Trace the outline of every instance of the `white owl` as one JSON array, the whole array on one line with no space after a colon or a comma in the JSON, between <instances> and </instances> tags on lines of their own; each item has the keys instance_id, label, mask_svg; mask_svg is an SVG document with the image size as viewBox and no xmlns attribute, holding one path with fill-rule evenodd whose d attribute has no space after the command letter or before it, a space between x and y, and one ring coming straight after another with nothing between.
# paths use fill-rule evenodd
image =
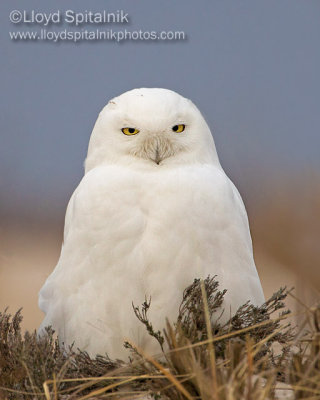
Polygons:
<instances>
[{"instance_id":1,"label":"white owl","mask_svg":"<svg viewBox=\"0 0 320 400\"><path fill-rule=\"evenodd\" d=\"M183 290L196 279L216 275L221 287L228 289L224 303L226 319L248 300L257 305L263 303L264 297L254 261L247 215L240 195L221 167L210 130L200 112L191 101L170 90L146 88L127 92L109 102L101 112L92 133L85 165L85 175L70 199L65 220L64 241L57 266L40 291L39 305L46 315L39 330L51 324L63 343L84 349L91 355L107 353L113 359L127 359L128 353L123 344L127 338L151 354L159 351L158 345L147 333L134 314L131 304L140 305L146 296L152 299L149 315L155 329L163 329L166 317L175 322Z\"/></svg>"}]
</instances>

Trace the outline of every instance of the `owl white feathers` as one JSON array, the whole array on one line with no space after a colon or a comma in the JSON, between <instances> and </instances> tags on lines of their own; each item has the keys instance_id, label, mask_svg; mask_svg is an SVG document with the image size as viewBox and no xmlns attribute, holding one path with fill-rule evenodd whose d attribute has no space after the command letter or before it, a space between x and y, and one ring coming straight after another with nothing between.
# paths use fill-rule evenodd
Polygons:
<instances>
[{"instance_id":1,"label":"owl white feathers","mask_svg":"<svg viewBox=\"0 0 320 400\"><path fill-rule=\"evenodd\" d=\"M149 316L156 330L163 328L166 317L173 322L176 318L183 291L194 279L216 275L221 287L228 289L225 297L223 318L226 319L248 300L257 305L263 303L264 297L254 261L247 215L239 193L220 165L211 133L202 115L192 102L172 91L163 89L135 89L111 100L101 112L92 133L85 165L85 175L70 199L65 218L64 241L57 266L40 291L39 306L46 314L40 330L51 324L63 343L85 350L92 356L106 353L113 359L127 359L128 353L122 344L128 339L150 353L159 352L157 344L148 334L133 312L132 303L139 305L150 295L152 300Z\"/></svg>"}]
</instances>

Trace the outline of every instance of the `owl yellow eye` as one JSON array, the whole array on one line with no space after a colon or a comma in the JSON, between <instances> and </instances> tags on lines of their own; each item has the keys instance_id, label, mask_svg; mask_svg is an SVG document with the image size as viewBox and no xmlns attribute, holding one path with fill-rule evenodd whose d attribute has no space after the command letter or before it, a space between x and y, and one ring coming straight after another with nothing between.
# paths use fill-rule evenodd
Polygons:
<instances>
[{"instance_id":1,"label":"owl yellow eye","mask_svg":"<svg viewBox=\"0 0 320 400\"><path fill-rule=\"evenodd\" d=\"M124 134L127 135L134 135L140 132L138 131L140 130L133 128L123 128L121 129Z\"/></svg>"},{"instance_id":2,"label":"owl yellow eye","mask_svg":"<svg viewBox=\"0 0 320 400\"><path fill-rule=\"evenodd\" d=\"M184 124L180 124L178 125L174 125L172 128L173 131L179 133L183 132L185 130L185 126Z\"/></svg>"}]
</instances>

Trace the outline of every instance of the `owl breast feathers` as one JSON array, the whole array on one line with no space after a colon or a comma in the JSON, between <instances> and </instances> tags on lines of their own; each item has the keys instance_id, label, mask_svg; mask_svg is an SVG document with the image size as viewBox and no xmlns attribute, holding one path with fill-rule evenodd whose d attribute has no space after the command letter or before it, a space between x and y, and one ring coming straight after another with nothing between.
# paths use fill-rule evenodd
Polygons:
<instances>
[{"instance_id":1,"label":"owl breast feathers","mask_svg":"<svg viewBox=\"0 0 320 400\"><path fill-rule=\"evenodd\" d=\"M51 324L65 345L73 344L91 355L107 353L111 358L125 359L129 356L123 344L128 338L149 353L159 352L157 346L133 313L132 304L139 305L150 295L152 300L149 316L156 330L164 328L165 318L175 322L183 291L194 279L216 275L221 287L227 289L222 319L227 320L247 299L258 305L265 301L253 257L251 239L246 211L238 191L221 168L211 133L204 119L193 103L174 92L163 89L137 89L125 93L109 102L100 114L91 135L85 167L85 175L70 199L66 214L63 246L58 263L40 291L39 306L46 314L39 331Z\"/></svg>"}]
</instances>

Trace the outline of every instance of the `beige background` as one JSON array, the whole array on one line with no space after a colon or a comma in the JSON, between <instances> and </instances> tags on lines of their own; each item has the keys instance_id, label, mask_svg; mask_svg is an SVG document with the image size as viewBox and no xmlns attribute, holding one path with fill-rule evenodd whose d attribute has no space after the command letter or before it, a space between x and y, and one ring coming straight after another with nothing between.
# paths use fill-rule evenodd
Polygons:
<instances>
[{"instance_id":1,"label":"beige background","mask_svg":"<svg viewBox=\"0 0 320 400\"><path fill-rule=\"evenodd\" d=\"M251 193L243 193L247 200L255 253L255 259L266 297L269 296L281 286L295 287L294 293L305 305L310 305L319 298L320 276L319 267L320 263L319 250L320 226L319 222L320 210L320 190L315 188L311 182L317 182L314 175L309 181L292 182L288 185L288 179L283 178L281 183L270 185L269 190L265 190L263 196L255 196ZM42 314L37 305L37 295L40 288L58 260L62 238L63 226L62 218L54 223L45 224L31 219L27 220L6 221L1 230L0 297L0 310L8 306L11 313L22 307L24 319L23 326L32 330L37 328L42 318ZM294 313L302 313L294 299L288 299L288 304Z\"/></svg>"}]
</instances>

